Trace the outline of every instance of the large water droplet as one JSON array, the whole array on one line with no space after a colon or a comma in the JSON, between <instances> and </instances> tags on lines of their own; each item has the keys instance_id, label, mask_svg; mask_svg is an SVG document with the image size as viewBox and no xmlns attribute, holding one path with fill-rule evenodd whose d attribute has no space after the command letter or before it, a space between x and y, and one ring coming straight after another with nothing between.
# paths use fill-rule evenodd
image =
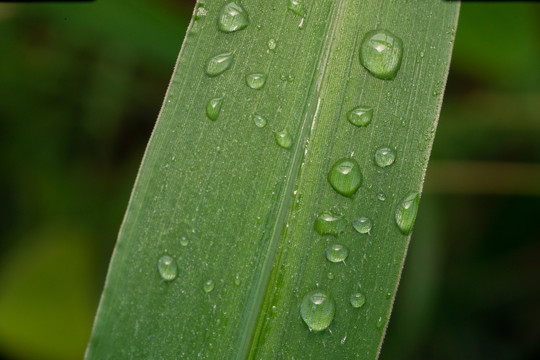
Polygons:
<instances>
[{"instance_id":1,"label":"large water droplet","mask_svg":"<svg viewBox=\"0 0 540 360\"><path fill-rule=\"evenodd\" d=\"M228 33L241 30L247 27L250 23L248 15L246 11L239 5L234 2L231 2L223 6L219 14L218 21L218 27L220 31Z\"/></svg>"},{"instance_id":2,"label":"large water droplet","mask_svg":"<svg viewBox=\"0 0 540 360\"><path fill-rule=\"evenodd\" d=\"M386 147L382 147L377 150L374 155L374 160L376 165L382 168L392 165L395 161L396 155L395 151L391 149Z\"/></svg>"},{"instance_id":3,"label":"large water droplet","mask_svg":"<svg viewBox=\"0 0 540 360\"><path fill-rule=\"evenodd\" d=\"M293 140L287 129L283 129L283 130L278 132L274 132L275 139L277 144L282 147L286 149L289 149L292 145Z\"/></svg>"},{"instance_id":4,"label":"large water droplet","mask_svg":"<svg viewBox=\"0 0 540 360\"><path fill-rule=\"evenodd\" d=\"M337 161L332 167L328 175L328 180L332 187L340 194L351 198L362 184L362 175L358 164L353 158L345 158Z\"/></svg>"},{"instance_id":5,"label":"large water droplet","mask_svg":"<svg viewBox=\"0 0 540 360\"><path fill-rule=\"evenodd\" d=\"M208 62L206 70L206 74L211 77L217 76L221 74L230 68L232 64L234 56L232 52L227 53L219 54L210 59Z\"/></svg>"},{"instance_id":6,"label":"large water droplet","mask_svg":"<svg viewBox=\"0 0 540 360\"><path fill-rule=\"evenodd\" d=\"M350 123L358 127L364 127L370 124L372 119L373 113L373 109L370 107L364 106L360 106L350 110L347 114L347 118Z\"/></svg>"},{"instance_id":7,"label":"large water droplet","mask_svg":"<svg viewBox=\"0 0 540 360\"><path fill-rule=\"evenodd\" d=\"M212 99L207 103L206 112L208 118L213 121L216 121L219 115L223 101L223 98L219 97L221 98L214 98Z\"/></svg>"},{"instance_id":8,"label":"large water droplet","mask_svg":"<svg viewBox=\"0 0 540 360\"><path fill-rule=\"evenodd\" d=\"M158 269L159 273L163 280L170 281L174 280L177 276L178 271L178 267L176 261L171 257L167 255L163 255L158 261Z\"/></svg>"},{"instance_id":9,"label":"large water droplet","mask_svg":"<svg viewBox=\"0 0 540 360\"><path fill-rule=\"evenodd\" d=\"M419 200L419 193L415 192L410 192L397 206L395 212L395 221L399 229L404 235L408 235L411 231L414 224L417 213Z\"/></svg>"},{"instance_id":10,"label":"large water droplet","mask_svg":"<svg viewBox=\"0 0 540 360\"><path fill-rule=\"evenodd\" d=\"M252 116L252 120L257 127L262 128L266 126L267 122L267 120L263 117L262 116L257 114L253 114Z\"/></svg>"},{"instance_id":11,"label":"large water droplet","mask_svg":"<svg viewBox=\"0 0 540 360\"><path fill-rule=\"evenodd\" d=\"M380 79L393 79L396 75L400 67L403 54L403 43L401 39L390 32L386 30L375 30L367 32L364 37L360 49L360 62L371 74Z\"/></svg>"},{"instance_id":12,"label":"large water droplet","mask_svg":"<svg viewBox=\"0 0 540 360\"><path fill-rule=\"evenodd\" d=\"M361 293L359 292L355 292L357 293L353 293L350 298L350 303L354 308L358 308L362 307L365 304L366 300L365 296Z\"/></svg>"},{"instance_id":13,"label":"large water droplet","mask_svg":"<svg viewBox=\"0 0 540 360\"><path fill-rule=\"evenodd\" d=\"M326 252L326 256L327 260L334 263L343 262L345 261L349 253L347 248L342 245L338 244L334 244L327 247Z\"/></svg>"},{"instance_id":14,"label":"large water droplet","mask_svg":"<svg viewBox=\"0 0 540 360\"><path fill-rule=\"evenodd\" d=\"M290 10L297 15L304 17L306 15L306 11L301 1L299 0L289 0L288 3L288 9Z\"/></svg>"},{"instance_id":15,"label":"large water droplet","mask_svg":"<svg viewBox=\"0 0 540 360\"><path fill-rule=\"evenodd\" d=\"M369 218L365 217L359 217L355 219L354 219L352 223L353 226L356 231L362 234L370 234L370 232L372 228L372 222Z\"/></svg>"},{"instance_id":16,"label":"large water droplet","mask_svg":"<svg viewBox=\"0 0 540 360\"><path fill-rule=\"evenodd\" d=\"M204 283L203 288L204 292L208 293L212 291L214 289L215 285L214 281L210 279L211 280L208 280Z\"/></svg>"},{"instance_id":17,"label":"large water droplet","mask_svg":"<svg viewBox=\"0 0 540 360\"><path fill-rule=\"evenodd\" d=\"M347 227L348 223L346 219L341 216L335 214L330 211L325 211L319 214L315 222L315 229L319 234L324 235L332 235L336 236L345 231Z\"/></svg>"},{"instance_id":18,"label":"large water droplet","mask_svg":"<svg viewBox=\"0 0 540 360\"><path fill-rule=\"evenodd\" d=\"M250 74L246 76L246 83L250 88L255 89L257 90L262 88L265 84L267 77L267 75L260 73L253 73L255 74Z\"/></svg>"},{"instance_id":19,"label":"large water droplet","mask_svg":"<svg viewBox=\"0 0 540 360\"><path fill-rule=\"evenodd\" d=\"M335 303L331 296L325 290L314 290L305 295L300 306L300 313L301 317L310 330L318 332L326 329L331 323L334 317L335 311Z\"/></svg>"}]
</instances>

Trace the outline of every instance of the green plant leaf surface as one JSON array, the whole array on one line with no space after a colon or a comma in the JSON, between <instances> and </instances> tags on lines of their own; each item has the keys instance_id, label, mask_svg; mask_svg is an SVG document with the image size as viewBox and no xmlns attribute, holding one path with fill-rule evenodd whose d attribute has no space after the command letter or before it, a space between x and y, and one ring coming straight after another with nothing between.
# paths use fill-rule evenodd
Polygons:
<instances>
[{"instance_id":1,"label":"green plant leaf surface","mask_svg":"<svg viewBox=\"0 0 540 360\"><path fill-rule=\"evenodd\" d=\"M396 207L412 192L420 193L438 117L456 27L459 4L437 0L383 1L378 0L302 1L304 17L298 7L288 8L289 1L244 0L238 3L248 15L249 25L231 32L218 31L219 12L227 2L206 0L198 3L187 34L159 118L142 163L115 250L87 352L86 359L158 359L185 358L376 359L385 332L409 239L395 223ZM369 73L359 62L359 48L365 33L380 28L399 36L404 44L401 65L394 79L382 80ZM303 296L316 289L324 291L335 301L335 313L328 329L311 331L299 315ZM327 179L333 164L344 158L357 161L363 180L358 190L345 196L335 191ZM344 217L348 224L335 235L321 235L314 230L317 216L325 210ZM370 124L360 128L347 121L347 112L361 105L374 110ZM167 254L178 263L178 277L165 282L158 271L158 259ZM206 75L209 60L231 52L233 62L220 74ZM373 155L381 146L395 150L395 163L384 168L376 166ZM334 263L326 260L325 249L334 243L345 246L349 254L345 261ZM373 220L371 232L363 234L353 229L352 220L363 216ZM222 98L215 121L207 117L208 102ZM367 302L357 309L349 303L352 293L363 293ZM267 76L263 86L249 86L251 73ZM204 284L210 279L215 284L211 292ZM275 135L286 129L289 137Z\"/></svg>"}]
</instances>

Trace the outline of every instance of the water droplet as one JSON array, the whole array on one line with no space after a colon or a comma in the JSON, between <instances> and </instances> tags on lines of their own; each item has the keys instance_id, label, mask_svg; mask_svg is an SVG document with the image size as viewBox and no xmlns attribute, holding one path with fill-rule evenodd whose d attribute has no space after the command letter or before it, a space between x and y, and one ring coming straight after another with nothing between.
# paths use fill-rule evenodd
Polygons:
<instances>
[{"instance_id":1,"label":"water droplet","mask_svg":"<svg viewBox=\"0 0 540 360\"><path fill-rule=\"evenodd\" d=\"M214 281L210 279L211 280L208 280L204 283L203 288L204 292L208 293L212 291L214 289L215 285Z\"/></svg>"},{"instance_id":2,"label":"water droplet","mask_svg":"<svg viewBox=\"0 0 540 360\"><path fill-rule=\"evenodd\" d=\"M386 294L386 298L389 299L392 297L392 293L388 292Z\"/></svg>"},{"instance_id":3,"label":"water droplet","mask_svg":"<svg viewBox=\"0 0 540 360\"><path fill-rule=\"evenodd\" d=\"M230 68L232 64L234 56L232 52L227 53L219 54L210 59L208 62L206 70L206 74L211 77L217 76L221 74Z\"/></svg>"},{"instance_id":4,"label":"water droplet","mask_svg":"<svg viewBox=\"0 0 540 360\"><path fill-rule=\"evenodd\" d=\"M267 77L267 75L259 73L253 73L255 74L250 74L246 76L246 83L250 88L255 89L257 90L262 88L265 84Z\"/></svg>"},{"instance_id":5,"label":"water droplet","mask_svg":"<svg viewBox=\"0 0 540 360\"><path fill-rule=\"evenodd\" d=\"M327 279L333 280L334 278L334 274L332 272L328 272L327 277L329 278Z\"/></svg>"},{"instance_id":6,"label":"water droplet","mask_svg":"<svg viewBox=\"0 0 540 360\"><path fill-rule=\"evenodd\" d=\"M300 306L300 313L301 317L310 330L318 332L326 329L331 323L334 317L335 311L335 303L331 296L325 290L314 290L305 295Z\"/></svg>"},{"instance_id":7,"label":"water droplet","mask_svg":"<svg viewBox=\"0 0 540 360\"><path fill-rule=\"evenodd\" d=\"M221 98L214 98L212 99L207 103L206 112L208 118L213 121L216 121L219 115L222 106L223 100L223 98L219 97Z\"/></svg>"},{"instance_id":8,"label":"water droplet","mask_svg":"<svg viewBox=\"0 0 540 360\"><path fill-rule=\"evenodd\" d=\"M343 245L338 244L334 244L327 247L326 252L326 256L327 260L334 263L343 262L345 261L348 255L348 249L343 246Z\"/></svg>"},{"instance_id":9,"label":"water droplet","mask_svg":"<svg viewBox=\"0 0 540 360\"><path fill-rule=\"evenodd\" d=\"M186 237L182 237L180 240L180 242L181 246L185 246L184 247L188 245L188 243L189 243L187 238Z\"/></svg>"},{"instance_id":10,"label":"water droplet","mask_svg":"<svg viewBox=\"0 0 540 360\"><path fill-rule=\"evenodd\" d=\"M395 221L399 229L404 235L408 235L411 231L415 221L417 213L419 200L419 193L415 192L411 192L400 202L396 208L395 213Z\"/></svg>"},{"instance_id":11,"label":"water droplet","mask_svg":"<svg viewBox=\"0 0 540 360\"><path fill-rule=\"evenodd\" d=\"M376 325L379 330L383 325L383 318L381 317L379 317L377 321L377 324Z\"/></svg>"},{"instance_id":12,"label":"water droplet","mask_svg":"<svg viewBox=\"0 0 540 360\"><path fill-rule=\"evenodd\" d=\"M237 286L239 286L241 282L240 279L240 275L237 273L235 276L234 280L234 284Z\"/></svg>"},{"instance_id":13,"label":"water droplet","mask_svg":"<svg viewBox=\"0 0 540 360\"><path fill-rule=\"evenodd\" d=\"M195 19L198 20L206 16L208 12L202 5L198 7L195 14Z\"/></svg>"},{"instance_id":14,"label":"water droplet","mask_svg":"<svg viewBox=\"0 0 540 360\"><path fill-rule=\"evenodd\" d=\"M220 31L227 33L238 31L246 28L250 23L248 15L246 11L239 5L234 2L231 2L225 5L224 5L219 14L218 21L218 27Z\"/></svg>"},{"instance_id":15,"label":"water droplet","mask_svg":"<svg viewBox=\"0 0 540 360\"><path fill-rule=\"evenodd\" d=\"M386 199L386 195L383 193L379 193L377 196L377 198L381 201L385 201Z\"/></svg>"},{"instance_id":16,"label":"water droplet","mask_svg":"<svg viewBox=\"0 0 540 360\"><path fill-rule=\"evenodd\" d=\"M336 236L345 231L347 227L348 223L346 219L341 216L335 214L330 211L325 211L319 214L315 222L315 230L321 235L332 235Z\"/></svg>"},{"instance_id":17,"label":"water droplet","mask_svg":"<svg viewBox=\"0 0 540 360\"><path fill-rule=\"evenodd\" d=\"M364 127L370 124L372 119L373 111L372 107L364 106L359 106L347 112L347 118L350 123L358 127Z\"/></svg>"},{"instance_id":18,"label":"water droplet","mask_svg":"<svg viewBox=\"0 0 540 360\"><path fill-rule=\"evenodd\" d=\"M352 223L353 226L356 231L362 234L370 234L370 232L372 228L372 222L369 218L365 217L359 217L355 219L354 219Z\"/></svg>"},{"instance_id":19,"label":"water droplet","mask_svg":"<svg viewBox=\"0 0 540 360\"><path fill-rule=\"evenodd\" d=\"M386 30L371 30L364 37L360 49L360 62L371 74L380 79L393 79L396 75L400 67L403 53L403 43L401 39L390 32Z\"/></svg>"},{"instance_id":20,"label":"water droplet","mask_svg":"<svg viewBox=\"0 0 540 360\"><path fill-rule=\"evenodd\" d=\"M283 129L283 130L278 132L274 132L275 139L277 144L283 148L288 149L292 146L292 138L287 129Z\"/></svg>"},{"instance_id":21,"label":"water droplet","mask_svg":"<svg viewBox=\"0 0 540 360\"><path fill-rule=\"evenodd\" d=\"M420 53L420 57L423 58L425 55L424 51L421 51Z\"/></svg>"},{"instance_id":22,"label":"water droplet","mask_svg":"<svg viewBox=\"0 0 540 360\"><path fill-rule=\"evenodd\" d=\"M178 271L178 267L176 262L171 256L165 255L159 259L158 264L158 269L159 273L163 280L170 281L174 280L177 276Z\"/></svg>"},{"instance_id":23,"label":"water droplet","mask_svg":"<svg viewBox=\"0 0 540 360\"><path fill-rule=\"evenodd\" d=\"M386 147L382 147L377 150L374 155L375 164L380 167L383 168L391 165L395 162L396 155L395 151L391 149Z\"/></svg>"},{"instance_id":24,"label":"water droplet","mask_svg":"<svg viewBox=\"0 0 540 360\"><path fill-rule=\"evenodd\" d=\"M288 9L290 10L297 15L304 17L306 14L306 12L304 7L301 1L297 0L289 0L288 3Z\"/></svg>"},{"instance_id":25,"label":"water droplet","mask_svg":"<svg viewBox=\"0 0 540 360\"><path fill-rule=\"evenodd\" d=\"M354 293L353 293L350 298L350 303L354 308L358 308L362 307L365 303L366 302L366 298L362 293L358 292Z\"/></svg>"},{"instance_id":26,"label":"water droplet","mask_svg":"<svg viewBox=\"0 0 540 360\"><path fill-rule=\"evenodd\" d=\"M330 170L328 176L328 180L332 187L340 194L351 198L362 184L362 175L358 164L353 158L345 158L337 161Z\"/></svg>"},{"instance_id":27,"label":"water droplet","mask_svg":"<svg viewBox=\"0 0 540 360\"><path fill-rule=\"evenodd\" d=\"M267 120L263 117L257 114L253 114L252 116L252 120L256 126L260 128L264 128L266 126L267 122Z\"/></svg>"},{"instance_id":28,"label":"water droplet","mask_svg":"<svg viewBox=\"0 0 540 360\"><path fill-rule=\"evenodd\" d=\"M277 41L273 38L269 40L267 44L269 50L275 50L275 49L277 46Z\"/></svg>"}]
</instances>

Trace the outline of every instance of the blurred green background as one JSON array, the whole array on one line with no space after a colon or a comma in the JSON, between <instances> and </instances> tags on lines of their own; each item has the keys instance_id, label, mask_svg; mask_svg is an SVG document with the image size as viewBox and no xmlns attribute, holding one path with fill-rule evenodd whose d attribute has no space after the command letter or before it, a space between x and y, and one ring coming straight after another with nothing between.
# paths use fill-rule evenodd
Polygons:
<instances>
[{"instance_id":1,"label":"blurred green background","mask_svg":"<svg viewBox=\"0 0 540 360\"><path fill-rule=\"evenodd\" d=\"M104 0L83 4L0 4L0 152L4 169L0 178L0 359L81 359L90 332L107 267L140 160L155 121L193 8L193 1L167 0ZM540 47L540 3L463 3L449 80L422 201L394 311L382 353L382 359L540 359Z\"/></svg>"}]
</instances>

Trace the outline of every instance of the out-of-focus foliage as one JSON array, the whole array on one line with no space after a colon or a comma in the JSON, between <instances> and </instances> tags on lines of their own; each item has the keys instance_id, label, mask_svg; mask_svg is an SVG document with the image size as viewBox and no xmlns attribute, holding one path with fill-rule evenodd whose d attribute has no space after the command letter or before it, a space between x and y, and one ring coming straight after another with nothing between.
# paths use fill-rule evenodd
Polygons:
<instances>
[{"instance_id":1,"label":"out-of-focus foliage","mask_svg":"<svg viewBox=\"0 0 540 360\"><path fill-rule=\"evenodd\" d=\"M0 4L0 151L4 167L0 181L0 359L81 359L88 338L107 266L142 153L159 110L192 8L191 2L127 0L109 0L86 4ZM382 359L531 359L539 357L540 313L537 306L540 245L538 241L537 210L540 206L540 30L540 4L515 4L463 3L450 76L423 197L395 309L383 349Z\"/></svg>"}]
</instances>

